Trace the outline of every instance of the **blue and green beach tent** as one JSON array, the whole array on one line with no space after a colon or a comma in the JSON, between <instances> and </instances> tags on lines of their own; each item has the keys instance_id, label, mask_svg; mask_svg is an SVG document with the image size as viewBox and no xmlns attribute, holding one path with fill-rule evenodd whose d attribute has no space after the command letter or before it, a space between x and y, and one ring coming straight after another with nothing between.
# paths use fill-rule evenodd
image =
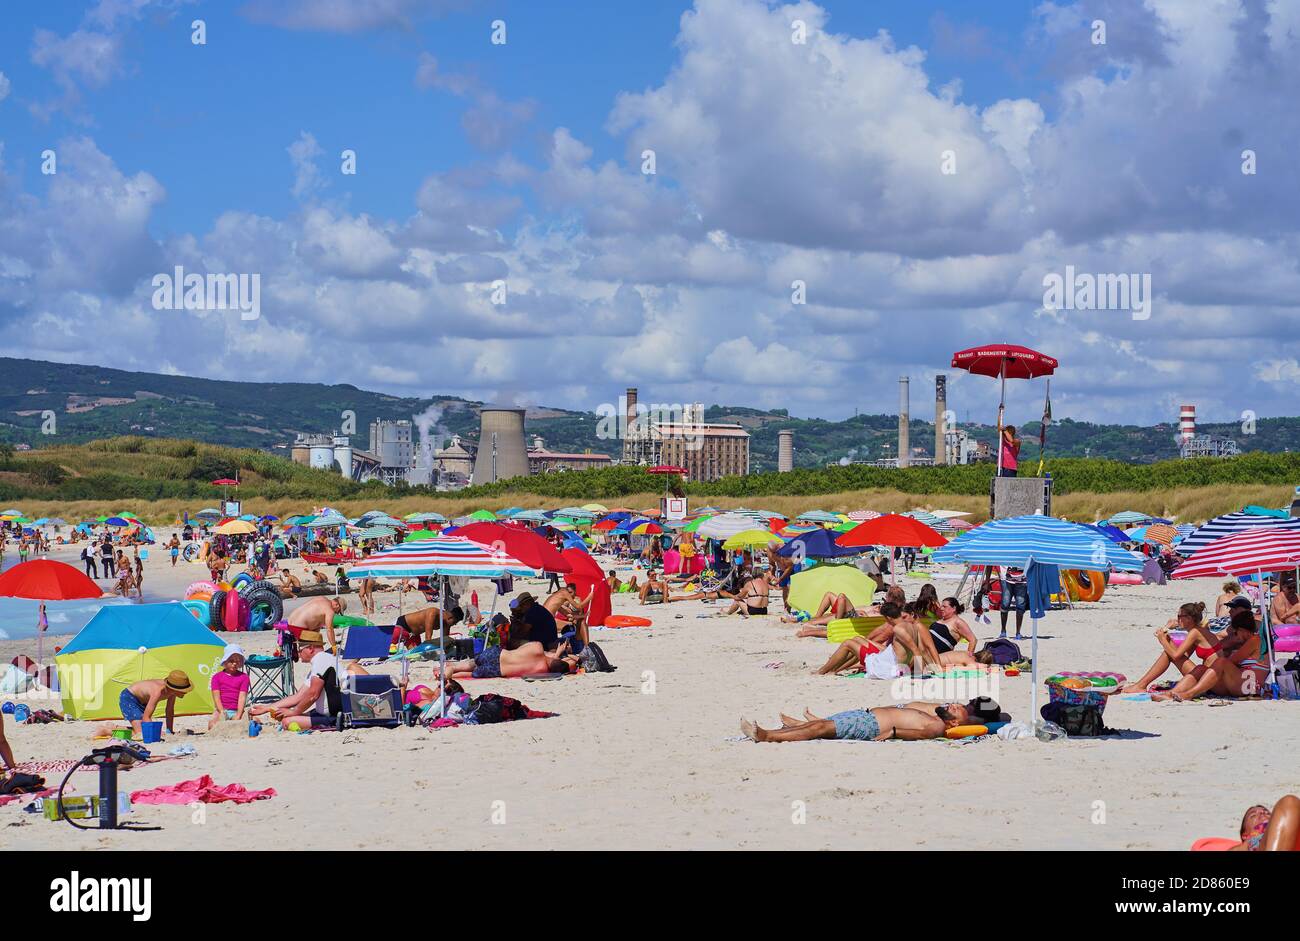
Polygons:
<instances>
[{"instance_id":1,"label":"blue and green beach tent","mask_svg":"<svg viewBox=\"0 0 1300 941\"><path fill-rule=\"evenodd\" d=\"M121 691L139 680L163 678L173 670L184 670L195 688L176 703L175 715L204 715L214 711L209 684L214 671L220 669L220 660L225 644L179 603L104 606L61 651L56 658L64 712L75 719L122 719L119 703ZM161 708L154 717L162 719Z\"/></svg>"}]
</instances>

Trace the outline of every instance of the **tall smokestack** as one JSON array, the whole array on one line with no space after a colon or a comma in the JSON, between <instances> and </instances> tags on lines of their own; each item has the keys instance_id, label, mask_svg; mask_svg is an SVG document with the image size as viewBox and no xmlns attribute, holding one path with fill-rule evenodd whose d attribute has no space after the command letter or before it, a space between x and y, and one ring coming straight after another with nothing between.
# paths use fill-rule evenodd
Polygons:
<instances>
[{"instance_id":1,"label":"tall smokestack","mask_svg":"<svg viewBox=\"0 0 1300 941\"><path fill-rule=\"evenodd\" d=\"M626 421L626 430L623 445L623 460L631 460L634 450L630 440L635 436L635 423L637 418L636 409L638 398L638 393L636 387L628 387L625 392L625 397L624 401Z\"/></svg>"},{"instance_id":2,"label":"tall smokestack","mask_svg":"<svg viewBox=\"0 0 1300 941\"><path fill-rule=\"evenodd\" d=\"M1189 442L1195 437L1196 429L1196 409L1195 405L1182 405L1180 408L1180 436L1183 443Z\"/></svg>"},{"instance_id":3,"label":"tall smokestack","mask_svg":"<svg viewBox=\"0 0 1300 941\"><path fill-rule=\"evenodd\" d=\"M793 471L793 430L786 429L778 431L778 471L783 473Z\"/></svg>"},{"instance_id":4,"label":"tall smokestack","mask_svg":"<svg viewBox=\"0 0 1300 941\"><path fill-rule=\"evenodd\" d=\"M910 437L909 430L910 412L909 377L904 376L899 379L900 388L899 424L898 431L898 464L900 468L910 467Z\"/></svg>"},{"instance_id":5,"label":"tall smokestack","mask_svg":"<svg viewBox=\"0 0 1300 941\"><path fill-rule=\"evenodd\" d=\"M945 422L946 404L946 374L937 374L935 381L935 437L934 460L935 465L947 464L946 451L946 426Z\"/></svg>"}]
</instances>

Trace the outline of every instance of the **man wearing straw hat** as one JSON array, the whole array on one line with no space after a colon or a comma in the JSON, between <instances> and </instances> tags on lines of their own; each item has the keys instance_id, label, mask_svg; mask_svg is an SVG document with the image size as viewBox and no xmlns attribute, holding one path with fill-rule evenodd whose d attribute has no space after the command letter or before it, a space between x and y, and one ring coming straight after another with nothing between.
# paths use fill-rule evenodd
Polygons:
<instances>
[{"instance_id":1,"label":"man wearing straw hat","mask_svg":"<svg viewBox=\"0 0 1300 941\"><path fill-rule=\"evenodd\" d=\"M303 731L316 727L334 727L334 718L342 708L340 691L344 676L348 673L366 674L365 670L354 663L350 668L345 668L340 657L325 651L324 637L319 631L303 630L297 636L298 660L310 666L306 681L298 691L274 703L257 705L250 710L250 715L257 716L268 713L288 731L294 726Z\"/></svg>"}]
</instances>

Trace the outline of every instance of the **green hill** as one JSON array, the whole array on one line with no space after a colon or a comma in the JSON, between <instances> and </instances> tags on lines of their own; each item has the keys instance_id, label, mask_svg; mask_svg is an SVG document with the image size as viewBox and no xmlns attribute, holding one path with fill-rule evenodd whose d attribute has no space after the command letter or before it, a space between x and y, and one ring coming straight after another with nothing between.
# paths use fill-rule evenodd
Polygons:
<instances>
[{"instance_id":1,"label":"green hill","mask_svg":"<svg viewBox=\"0 0 1300 941\"><path fill-rule=\"evenodd\" d=\"M0 442L42 448L121 436L194 439L210 444L283 453L297 432L329 433L339 426L344 410L356 413L355 446L367 447L369 422L374 419L409 419L434 405L441 409L440 431L475 439L480 403L442 394L427 398L392 396L342 384L240 382L117 370L102 367L0 358ZM751 464L754 472L775 471L778 431L793 429L797 468L813 468L843 461L869 461L895 456L897 418L886 414L859 415L842 421L794 418L785 411L716 404L706 410L706 421L739 423L751 432ZM1048 456L1101 458L1132 463L1148 463L1177 457L1173 423L1150 426L1093 424L1064 418L1049 427ZM596 414L540 407L530 408L525 430L542 437L551 450L604 453L617 457L617 443L596 438ZM1300 421L1290 418L1259 419L1253 434L1244 434L1237 424L1202 424L1199 431L1235 438L1243 451L1300 451ZM1025 458L1036 459L1039 416L1009 416L1026 442ZM933 444L933 424L912 420L911 441L930 455ZM977 440L992 443L996 433L991 425L964 423L960 426ZM41 434L46 412L54 412L56 435Z\"/></svg>"}]
</instances>

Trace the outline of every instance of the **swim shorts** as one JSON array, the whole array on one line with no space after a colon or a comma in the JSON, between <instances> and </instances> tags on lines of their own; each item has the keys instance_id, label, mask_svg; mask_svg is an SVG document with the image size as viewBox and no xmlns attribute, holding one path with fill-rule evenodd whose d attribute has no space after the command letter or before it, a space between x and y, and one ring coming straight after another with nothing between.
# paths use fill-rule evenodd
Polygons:
<instances>
[{"instance_id":1,"label":"swim shorts","mask_svg":"<svg viewBox=\"0 0 1300 941\"><path fill-rule=\"evenodd\" d=\"M879 721L871 711L863 709L845 711L834 714L829 717L835 726L836 739L843 740L872 741L876 739L880 733Z\"/></svg>"},{"instance_id":2,"label":"swim shorts","mask_svg":"<svg viewBox=\"0 0 1300 941\"><path fill-rule=\"evenodd\" d=\"M475 666L472 672L473 678L498 678L502 677L500 662L502 648L498 646L484 648L482 652L475 656Z\"/></svg>"},{"instance_id":3,"label":"swim shorts","mask_svg":"<svg viewBox=\"0 0 1300 941\"><path fill-rule=\"evenodd\" d=\"M144 704L139 702L129 689L124 689L119 698L119 706L123 717L127 722L144 721Z\"/></svg>"}]
</instances>

